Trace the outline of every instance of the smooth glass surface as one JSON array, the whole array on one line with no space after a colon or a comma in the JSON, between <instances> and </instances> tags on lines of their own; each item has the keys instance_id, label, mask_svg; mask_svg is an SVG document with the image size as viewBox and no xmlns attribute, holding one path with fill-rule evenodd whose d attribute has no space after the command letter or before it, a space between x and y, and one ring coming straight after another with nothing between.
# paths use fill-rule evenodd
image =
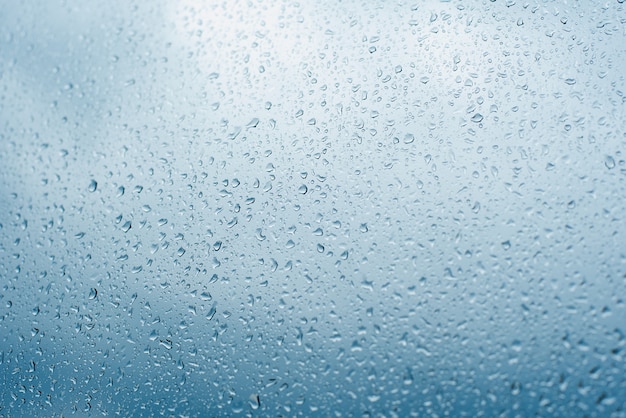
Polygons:
<instances>
[{"instance_id":1,"label":"smooth glass surface","mask_svg":"<svg viewBox=\"0 0 626 418\"><path fill-rule=\"evenodd\" d=\"M622 1L271 1L49 1L0 2L0 415L5 416L415 416L553 416L626 417L626 8Z\"/></svg>"}]
</instances>

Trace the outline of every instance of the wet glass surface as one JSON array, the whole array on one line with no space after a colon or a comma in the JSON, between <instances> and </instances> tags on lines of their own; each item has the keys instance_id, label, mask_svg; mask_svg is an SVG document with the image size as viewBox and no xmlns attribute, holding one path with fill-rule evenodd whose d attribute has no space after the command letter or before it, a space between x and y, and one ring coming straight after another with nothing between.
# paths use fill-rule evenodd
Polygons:
<instances>
[{"instance_id":1,"label":"wet glass surface","mask_svg":"<svg viewBox=\"0 0 626 418\"><path fill-rule=\"evenodd\" d=\"M626 417L626 237L626 11L623 2L515 1L384 2L380 1L214 1L90 1L0 2L0 416L398 416L561 416Z\"/></svg>"}]
</instances>

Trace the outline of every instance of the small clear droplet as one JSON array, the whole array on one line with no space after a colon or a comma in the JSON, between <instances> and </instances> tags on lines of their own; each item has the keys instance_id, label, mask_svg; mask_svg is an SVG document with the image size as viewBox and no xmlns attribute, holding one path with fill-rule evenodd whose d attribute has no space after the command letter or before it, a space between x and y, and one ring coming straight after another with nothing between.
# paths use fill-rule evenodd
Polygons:
<instances>
[{"instance_id":1,"label":"small clear droplet","mask_svg":"<svg viewBox=\"0 0 626 418\"><path fill-rule=\"evenodd\" d=\"M94 192L97 190L97 182L93 179L92 179L89 184L88 188L89 192L93 193Z\"/></svg>"},{"instance_id":2,"label":"small clear droplet","mask_svg":"<svg viewBox=\"0 0 626 418\"><path fill-rule=\"evenodd\" d=\"M260 122L258 118L253 118L246 126L246 128L250 129L251 128L256 128Z\"/></svg>"},{"instance_id":3,"label":"small clear droplet","mask_svg":"<svg viewBox=\"0 0 626 418\"><path fill-rule=\"evenodd\" d=\"M477 113L471 118L472 122L476 123L480 123L483 119L483 115L479 113Z\"/></svg>"},{"instance_id":4,"label":"small clear droplet","mask_svg":"<svg viewBox=\"0 0 626 418\"><path fill-rule=\"evenodd\" d=\"M254 394L250 396L249 401L250 406L253 410L257 410L260 406L260 398L258 394Z\"/></svg>"},{"instance_id":5,"label":"small clear droplet","mask_svg":"<svg viewBox=\"0 0 626 418\"><path fill-rule=\"evenodd\" d=\"M616 164L614 158L611 156L606 156L604 163L605 165L608 169L612 169L614 168Z\"/></svg>"}]
</instances>

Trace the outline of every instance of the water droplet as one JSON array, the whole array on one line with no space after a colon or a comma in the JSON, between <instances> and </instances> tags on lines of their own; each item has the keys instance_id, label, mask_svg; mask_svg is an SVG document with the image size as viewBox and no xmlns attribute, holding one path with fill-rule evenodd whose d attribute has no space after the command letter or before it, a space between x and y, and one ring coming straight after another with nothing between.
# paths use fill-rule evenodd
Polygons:
<instances>
[{"instance_id":1,"label":"water droplet","mask_svg":"<svg viewBox=\"0 0 626 418\"><path fill-rule=\"evenodd\" d=\"M173 344L171 340L169 339L163 339L165 340L160 340L160 345L167 349L167 350L171 350L173 348Z\"/></svg>"},{"instance_id":2,"label":"water droplet","mask_svg":"<svg viewBox=\"0 0 626 418\"><path fill-rule=\"evenodd\" d=\"M260 398L258 394L252 394L251 396L250 394L249 402L250 406L253 410L257 410L260 406Z\"/></svg>"},{"instance_id":3,"label":"water droplet","mask_svg":"<svg viewBox=\"0 0 626 418\"><path fill-rule=\"evenodd\" d=\"M604 163L605 165L608 169L612 169L614 168L616 164L614 158L611 156L606 156Z\"/></svg>"},{"instance_id":4,"label":"water droplet","mask_svg":"<svg viewBox=\"0 0 626 418\"><path fill-rule=\"evenodd\" d=\"M256 128L260 122L258 118L253 118L246 126L247 129L254 128Z\"/></svg>"},{"instance_id":5,"label":"water droplet","mask_svg":"<svg viewBox=\"0 0 626 418\"><path fill-rule=\"evenodd\" d=\"M298 192L301 194L306 194L308 190L308 189L306 185L302 185L298 188Z\"/></svg>"},{"instance_id":6,"label":"water droplet","mask_svg":"<svg viewBox=\"0 0 626 418\"><path fill-rule=\"evenodd\" d=\"M409 144L414 142L415 138L413 134L409 133L410 134L406 134L404 138L404 142L405 144Z\"/></svg>"},{"instance_id":7,"label":"water droplet","mask_svg":"<svg viewBox=\"0 0 626 418\"><path fill-rule=\"evenodd\" d=\"M509 250L511 248L511 244L509 240L502 242L502 244L501 244L504 250Z\"/></svg>"},{"instance_id":8,"label":"water droplet","mask_svg":"<svg viewBox=\"0 0 626 418\"><path fill-rule=\"evenodd\" d=\"M216 313L216 308L214 305L209 311L206 316L207 320L212 320Z\"/></svg>"},{"instance_id":9,"label":"water droplet","mask_svg":"<svg viewBox=\"0 0 626 418\"><path fill-rule=\"evenodd\" d=\"M410 368L407 368L407 370L403 378L403 384L406 385L412 385L414 381L414 378Z\"/></svg>"},{"instance_id":10,"label":"water droplet","mask_svg":"<svg viewBox=\"0 0 626 418\"><path fill-rule=\"evenodd\" d=\"M565 83L569 85L574 85L576 82L576 80L572 78L567 78L566 80L565 78Z\"/></svg>"},{"instance_id":11,"label":"water droplet","mask_svg":"<svg viewBox=\"0 0 626 418\"><path fill-rule=\"evenodd\" d=\"M94 192L97 190L97 182L93 179L89 182L88 191L93 193Z\"/></svg>"},{"instance_id":12,"label":"water droplet","mask_svg":"<svg viewBox=\"0 0 626 418\"><path fill-rule=\"evenodd\" d=\"M131 221L126 221L123 225L121 229L122 229L122 231L126 233L127 232L131 229L132 223L131 225Z\"/></svg>"},{"instance_id":13,"label":"water droplet","mask_svg":"<svg viewBox=\"0 0 626 418\"><path fill-rule=\"evenodd\" d=\"M517 382L513 382L511 385L511 394L515 396L519 395L521 391L522 388L521 383Z\"/></svg>"},{"instance_id":14,"label":"water droplet","mask_svg":"<svg viewBox=\"0 0 626 418\"><path fill-rule=\"evenodd\" d=\"M483 119L483 118L482 114L478 113L477 113L472 116L471 121L475 123L480 123Z\"/></svg>"},{"instance_id":15,"label":"water droplet","mask_svg":"<svg viewBox=\"0 0 626 418\"><path fill-rule=\"evenodd\" d=\"M93 288L91 288L89 293L88 298L89 300L93 300L97 298L97 289Z\"/></svg>"}]
</instances>

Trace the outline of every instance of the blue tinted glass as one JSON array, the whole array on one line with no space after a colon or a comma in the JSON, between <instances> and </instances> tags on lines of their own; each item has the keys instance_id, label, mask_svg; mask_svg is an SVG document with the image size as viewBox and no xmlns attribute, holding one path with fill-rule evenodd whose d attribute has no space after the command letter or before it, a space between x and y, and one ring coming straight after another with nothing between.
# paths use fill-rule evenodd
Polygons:
<instances>
[{"instance_id":1,"label":"blue tinted glass","mask_svg":"<svg viewBox=\"0 0 626 418\"><path fill-rule=\"evenodd\" d=\"M370 416L374 417L447 416L555 416L626 417L626 9L622 1L359 1L91 1L65 0L0 2L0 416Z\"/></svg>"}]
</instances>

